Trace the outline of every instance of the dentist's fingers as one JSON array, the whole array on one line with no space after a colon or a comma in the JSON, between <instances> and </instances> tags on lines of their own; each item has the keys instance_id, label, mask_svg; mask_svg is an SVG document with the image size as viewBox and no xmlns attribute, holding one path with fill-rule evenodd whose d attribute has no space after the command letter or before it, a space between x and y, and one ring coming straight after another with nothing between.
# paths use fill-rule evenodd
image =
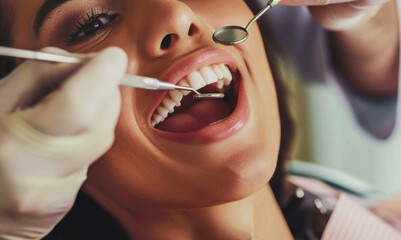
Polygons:
<instances>
[{"instance_id":1,"label":"dentist's fingers","mask_svg":"<svg viewBox=\"0 0 401 240\"><path fill-rule=\"evenodd\" d=\"M314 18L324 27L329 30L340 31L346 30L367 22L379 11L383 3L387 2L387 0L361 0L357 1L339 4L323 6L314 6L310 7L310 11Z\"/></svg>"},{"instance_id":2,"label":"dentist's fingers","mask_svg":"<svg viewBox=\"0 0 401 240\"><path fill-rule=\"evenodd\" d=\"M342 31L351 29L367 22L378 13L383 3L390 1L388 0L283 0L279 3L283 5L300 6L309 6L312 15L325 29L336 31Z\"/></svg>"},{"instance_id":3,"label":"dentist's fingers","mask_svg":"<svg viewBox=\"0 0 401 240\"><path fill-rule=\"evenodd\" d=\"M0 197L0 208L9 214L0 215L0 238L28 239L40 239L54 227L72 206L76 195L86 177L88 167L109 149L114 139L114 131L120 111L121 99L118 83L126 71L127 59L126 54L120 49L112 48L102 52L91 60L73 69L63 69L71 66L48 65L29 63L12 77L2 87L2 93L11 90L17 91L18 95L8 107L9 114L0 114L0 139L2 143L0 151L0 166L1 172L0 177L5 181L0 181ZM52 92L34 106L28 109L14 112L10 109L23 106L18 104L18 97L22 97L27 94L39 92L50 83L59 85L57 89ZM29 76L34 70L26 71L27 67L32 68L36 67L44 71L39 71L37 76ZM23 81L18 79L27 79L29 86L24 86ZM32 105L31 99L25 101Z\"/></svg>"},{"instance_id":4,"label":"dentist's fingers","mask_svg":"<svg viewBox=\"0 0 401 240\"><path fill-rule=\"evenodd\" d=\"M82 64L50 63L30 60L24 62L9 75L0 81L0 102L2 103L0 106L0 115L6 113L14 112L17 109L25 108L33 105L40 101L43 97L53 90L72 73L82 66ZM41 51L58 54L67 54L66 51L56 48L45 48Z\"/></svg>"},{"instance_id":5,"label":"dentist's fingers","mask_svg":"<svg viewBox=\"0 0 401 240\"><path fill-rule=\"evenodd\" d=\"M127 56L123 50L116 48L109 48L100 53L67 79L55 93L33 108L23 112L25 120L32 126L39 131L45 134L53 136L67 136L79 134L88 130L98 121L100 116L111 119L112 123L118 116L118 111L105 117L102 113L108 109L106 107L110 101L112 106L117 106L120 102L119 87L118 89L119 81L125 74L127 62ZM104 126L106 131L110 131L114 128L114 124L110 126Z\"/></svg>"}]
</instances>

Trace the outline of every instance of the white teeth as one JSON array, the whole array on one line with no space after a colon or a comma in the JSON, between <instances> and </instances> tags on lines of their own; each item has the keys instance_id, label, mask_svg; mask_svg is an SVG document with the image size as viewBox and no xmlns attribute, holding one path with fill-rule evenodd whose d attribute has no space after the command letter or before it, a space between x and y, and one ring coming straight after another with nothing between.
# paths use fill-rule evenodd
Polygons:
<instances>
[{"instance_id":1,"label":"white teeth","mask_svg":"<svg viewBox=\"0 0 401 240\"><path fill-rule=\"evenodd\" d=\"M213 69L218 78L219 79L223 79L224 75L223 77L223 73L217 65L215 65L214 64Z\"/></svg>"},{"instance_id":2,"label":"white teeth","mask_svg":"<svg viewBox=\"0 0 401 240\"><path fill-rule=\"evenodd\" d=\"M191 86L188 81L187 79L185 79L181 80L178 84L179 86L190 87L191 87ZM180 91L182 92L185 97L187 95L191 92L189 91Z\"/></svg>"},{"instance_id":3,"label":"white teeth","mask_svg":"<svg viewBox=\"0 0 401 240\"><path fill-rule=\"evenodd\" d=\"M210 67L205 67L201 69L201 73L206 83L206 84L210 84L214 83L218 81L218 77L217 76Z\"/></svg>"},{"instance_id":4,"label":"white teeth","mask_svg":"<svg viewBox=\"0 0 401 240\"><path fill-rule=\"evenodd\" d=\"M198 71L194 71L188 75L188 79L190 84L193 89L197 90L206 86L206 82L203 77Z\"/></svg>"},{"instance_id":5,"label":"white teeth","mask_svg":"<svg viewBox=\"0 0 401 240\"><path fill-rule=\"evenodd\" d=\"M172 90L174 91L170 91L169 94L170 98L174 101L177 107L180 106L181 106L181 101L184 95L183 95L182 91L176 90Z\"/></svg>"},{"instance_id":6,"label":"white teeth","mask_svg":"<svg viewBox=\"0 0 401 240\"><path fill-rule=\"evenodd\" d=\"M167 97L162 101L164 106L168 111L170 113L174 112L174 108L176 105L176 103L172 100L169 98Z\"/></svg>"},{"instance_id":7,"label":"white teeth","mask_svg":"<svg viewBox=\"0 0 401 240\"><path fill-rule=\"evenodd\" d=\"M154 121L156 124L155 125L159 124L162 120L163 119L160 115L156 114L154 114L152 118L152 123Z\"/></svg>"},{"instance_id":8,"label":"white teeth","mask_svg":"<svg viewBox=\"0 0 401 240\"><path fill-rule=\"evenodd\" d=\"M232 75L230 71L224 64L220 64L219 67L223 73L224 78L225 80L224 85L226 85L226 86L230 84L232 80Z\"/></svg>"},{"instance_id":9,"label":"white teeth","mask_svg":"<svg viewBox=\"0 0 401 240\"><path fill-rule=\"evenodd\" d=\"M165 107L159 106L157 109L158 114L164 119L167 117L169 112Z\"/></svg>"},{"instance_id":10,"label":"white teeth","mask_svg":"<svg viewBox=\"0 0 401 240\"><path fill-rule=\"evenodd\" d=\"M217 86L220 90L221 89L224 87L224 80L220 80L217 82Z\"/></svg>"},{"instance_id":11,"label":"white teeth","mask_svg":"<svg viewBox=\"0 0 401 240\"><path fill-rule=\"evenodd\" d=\"M217 92L224 92L225 86L229 86L233 78L231 73L228 67L224 64L220 64L204 67L197 71L194 71L184 78L177 83L179 86L190 87L196 90L200 89L207 85L211 84L215 84L218 88ZM173 90L168 93L156 110L152 115L151 124L154 127L164 121L167 117L169 113L173 113L175 107L181 106L181 102L184 96L188 95L191 91L177 90Z\"/></svg>"},{"instance_id":12,"label":"white teeth","mask_svg":"<svg viewBox=\"0 0 401 240\"><path fill-rule=\"evenodd\" d=\"M232 76L230 71L229 70L224 64L220 64L219 67L221 70L223 74L223 77L229 80L232 80Z\"/></svg>"}]
</instances>

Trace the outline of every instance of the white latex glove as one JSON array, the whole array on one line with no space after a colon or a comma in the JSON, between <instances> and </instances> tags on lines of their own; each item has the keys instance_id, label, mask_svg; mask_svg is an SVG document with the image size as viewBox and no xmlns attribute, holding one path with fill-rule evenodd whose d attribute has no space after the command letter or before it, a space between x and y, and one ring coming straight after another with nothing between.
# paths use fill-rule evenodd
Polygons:
<instances>
[{"instance_id":1,"label":"white latex glove","mask_svg":"<svg viewBox=\"0 0 401 240\"><path fill-rule=\"evenodd\" d=\"M380 9L383 3L390 1L388 0L282 0L279 4L297 6L304 5L309 6L310 11L314 18L324 27L329 30L342 31L351 29L369 21Z\"/></svg>"},{"instance_id":2,"label":"white latex glove","mask_svg":"<svg viewBox=\"0 0 401 240\"><path fill-rule=\"evenodd\" d=\"M127 58L123 50L111 48L103 51L84 64L59 64L28 61L24 63L8 76L0 82L0 240L40 239L51 231L52 229L72 207L77 193L86 177L88 166L108 150L114 139L114 130L119 115L121 100L118 85L126 70ZM62 53L60 49L47 49L47 51ZM56 85L60 86L54 91Z\"/></svg>"}]
</instances>

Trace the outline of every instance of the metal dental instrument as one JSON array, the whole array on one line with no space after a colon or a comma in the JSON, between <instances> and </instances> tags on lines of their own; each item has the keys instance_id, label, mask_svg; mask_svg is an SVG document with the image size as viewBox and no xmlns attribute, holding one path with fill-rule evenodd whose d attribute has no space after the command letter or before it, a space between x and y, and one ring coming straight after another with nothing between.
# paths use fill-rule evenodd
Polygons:
<instances>
[{"instance_id":1,"label":"metal dental instrument","mask_svg":"<svg viewBox=\"0 0 401 240\"><path fill-rule=\"evenodd\" d=\"M194 89L190 87L181 86L166 82L153 78L131 75L125 75L120 81L120 86L125 86L144 89L153 90L182 90L195 92L194 99L200 99L223 98L226 96L222 93L207 93L203 94ZM41 61L63 63L79 63L85 60L87 58L77 55L70 54L72 55L55 54L36 51L25 50L7 47L0 46L0 56L14 57Z\"/></svg>"},{"instance_id":2,"label":"metal dental instrument","mask_svg":"<svg viewBox=\"0 0 401 240\"><path fill-rule=\"evenodd\" d=\"M270 0L264 8L253 18L251 20L247 25L245 28L240 26L226 26L219 29L213 34L213 37L214 41L225 45L233 45L238 44L243 42L247 39L249 34L248 32L253 23L257 21L266 11L278 4L281 0Z\"/></svg>"},{"instance_id":3,"label":"metal dental instrument","mask_svg":"<svg viewBox=\"0 0 401 240\"><path fill-rule=\"evenodd\" d=\"M146 77L131 75L127 75L120 81L120 85L151 90L176 90L174 89L181 90L190 91L194 92L193 98L198 100L205 99L215 98L219 99L225 97L225 93L201 93L196 90L192 88L183 86L175 85L171 83L158 80L158 79Z\"/></svg>"},{"instance_id":4,"label":"metal dental instrument","mask_svg":"<svg viewBox=\"0 0 401 240\"><path fill-rule=\"evenodd\" d=\"M201 94L195 95L192 97L195 99L199 99L199 100L203 99L207 99L211 98L216 99L222 99L226 96L225 95L224 93L203 93L205 94Z\"/></svg>"}]
</instances>

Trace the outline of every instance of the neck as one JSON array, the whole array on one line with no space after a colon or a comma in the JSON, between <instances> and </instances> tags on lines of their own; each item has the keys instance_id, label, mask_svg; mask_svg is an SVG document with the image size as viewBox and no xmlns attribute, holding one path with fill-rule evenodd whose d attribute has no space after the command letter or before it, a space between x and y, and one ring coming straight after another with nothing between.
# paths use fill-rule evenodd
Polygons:
<instances>
[{"instance_id":1,"label":"neck","mask_svg":"<svg viewBox=\"0 0 401 240\"><path fill-rule=\"evenodd\" d=\"M115 215L132 239L139 239L143 240L152 239L186 239L190 240L213 239L219 240L224 239L249 240L270 239L292 239L290 232L274 197L270 187L265 187L247 198L238 201L216 206L206 208L188 209L152 210L127 210L122 208L110 200L102 198L92 191L88 191L107 208L111 212Z\"/></svg>"}]
</instances>

